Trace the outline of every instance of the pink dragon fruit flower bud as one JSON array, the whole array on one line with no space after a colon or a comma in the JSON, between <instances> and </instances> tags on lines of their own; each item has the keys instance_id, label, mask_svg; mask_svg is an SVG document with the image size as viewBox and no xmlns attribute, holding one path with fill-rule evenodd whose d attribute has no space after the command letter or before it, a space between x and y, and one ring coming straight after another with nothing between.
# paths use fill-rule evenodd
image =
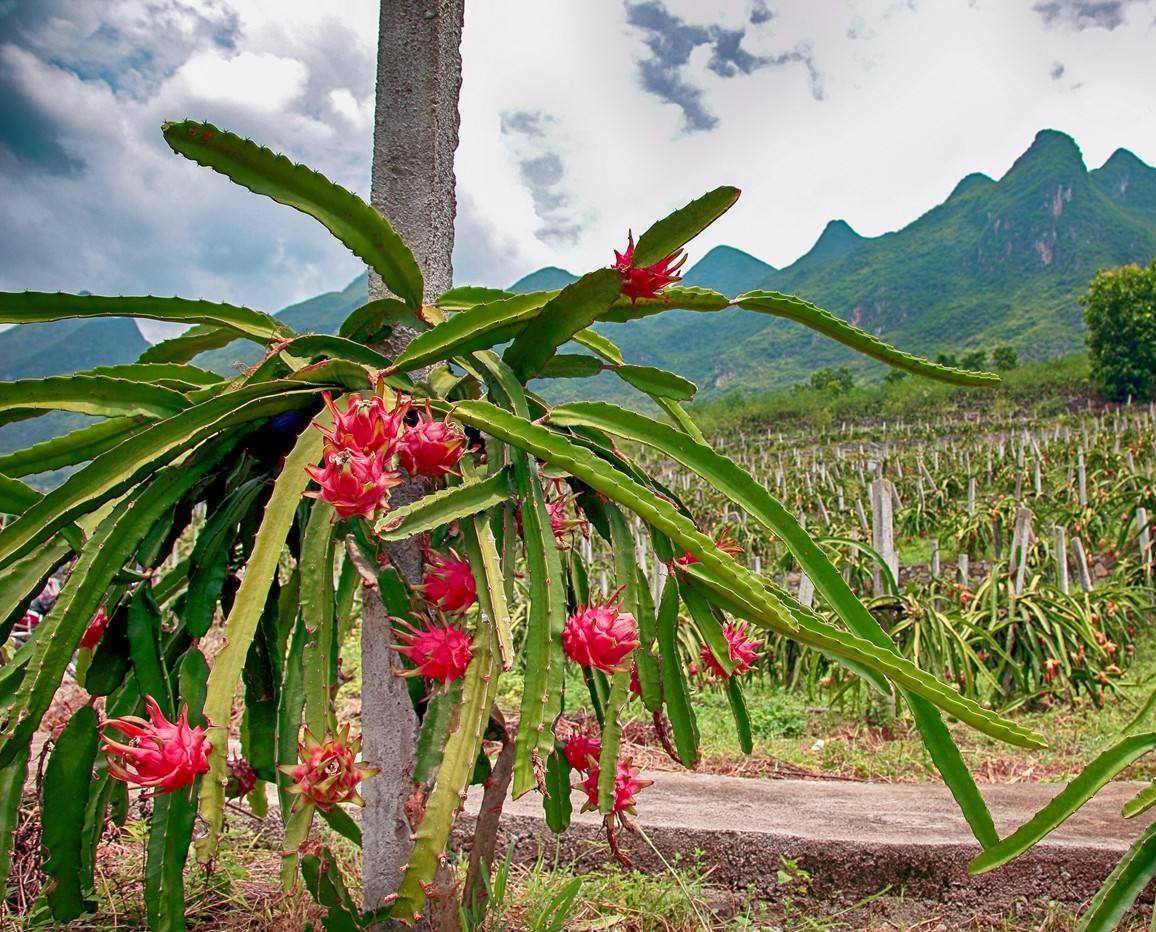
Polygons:
<instances>
[{"instance_id":1,"label":"pink dragon fruit flower bud","mask_svg":"<svg viewBox=\"0 0 1156 932\"><path fill-rule=\"evenodd\" d=\"M397 671L398 676L420 675L430 682L440 683L446 686L464 676L472 656L472 645L469 637L464 631L449 625L437 625L427 619L424 628L406 626L409 630L397 630L397 636L403 643L392 647L415 664L415 670Z\"/></svg>"},{"instance_id":2,"label":"pink dragon fruit flower bud","mask_svg":"<svg viewBox=\"0 0 1156 932\"><path fill-rule=\"evenodd\" d=\"M247 795L255 788L257 780L256 774L249 762L242 757L230 757L226 764L226 778L225 793L227 798L233 799L242 797Z\"/></svg>"},{"instance_id":3,"label":"pink dragon fruit flower bud","mask_svg":"<svg viewBox=\"0 0 1156 932\"><path fill-rule=\"evenodd\" d=\"M434 418L427 402L425 412L417 412L417 423L406 427L402 433L398 449L398 457L403 468L412 476L435 478L452 473L466 451L465 437L459 427L448 420L438 420Z\"/></svg>"},{"instance_id":4,"label":"pink dragon fruit flower bud","mask_svg":"<svg viewBox=\"0 0 1156 932\"><path fill-rule=\"evenodd\" d=\"M330 393L324 392L322 396L333 417L332 428L326 428L316 425L333 449L366 454L377 453L386 461L392 454L401 432L408 405L402 403L399 394L397 403L392 409L387 409L384 399L377 395L369 397L350 396L344 411L339 410L333 401Z\"/></svg>"},{"instance_id":5,"label":"pink dragon fruit flower bud","mask_svg":"<svg viewBox=\"0 0 1156 932\"><path fill-rule=\"evenodd\" d=\"M728 556L736 558L744 552L742 547L734 540L730 527L724 527L715 542L717 549ZM674 560L676 568L683 568L700 562L698 558L688 552Z\"/></svg>"},{"instance_id":6,"label":"pink dragon fruit flower bud","mask_svg":"<svg viewBox=\"0 0 1156 932\"><path fill-rule=\"evenodd\" d=\"M476 584L469 562L452 550L449 557L431 550L426 552L427 569L424 575L421 589L426 600L441 611L453 613L463 612L477 600Z\"/></svg>"},{"instance_id":7,"label":"pink dragon fruit flower bud","mask_svg":"<svg viewBox=\"0 0 1156 932\"><path fill-rule=\"evenodd\" d=\"M615 781L615 792L613 810L614 815L625 813L636 815L637 794L654 782L639 779L640 768L632 763L630 757L618 760ZM582 808L583 812L598 809L598 797L599 769L594 767L580 786L587 795L587 800Z\"/></svg>"},{"instance_id":8,"label":"pink dragon fruit flower bud","mask_svg":"<svg viewBox=\"0 0 1156 932\"><path fill-rule=\"evenodd\" d=\"M80 644L81 648L93 649L98 645L108 626L109 620L102 606L97 611L83 634Z\"/></svg>"},{"instance_id":9,"label":"pink dragon fruit flower bud","mask_svg":"<svg viewBox=\"0 0 1156 932\"><path fill-rule=\"evenodd\" d=\"M304 728L298 748L300 762L296 765L281 765L278 770L289 775L293 781L286 792L300 797L293 809L298 810L311 803L325 812L340 804L349 803L363 807L364 801L357 791L360 782L377 774L380 769L357 763L356 759L361 747L361 737L350 738L350 727L347 723L341 727L336 735L327 735L324 741L319 741L308 728Z\"/></svg>"},{"instance_id":10,"label":"pink dragon fruit flower bud","mask_svg":"<svg viewBox=\"0 0 1156 932\"><path fill-rule=\"evenodd\" d=\"M374 454L364 454L346 450L338 450L327 453L323 466L306 466L309 476L321 486L320 491L305 493L307 497L319 498L333 505L338 515L343 518L354 516L370 518L388 502L390 490L402 482L399 473L384 468L381 458Z\"/></svg>"},{"instance_id":11,"label":"pink dragon fruit flower bud","mask_svg":"<svg viewBox=\"0 0 1156 932\"><path fill-rule=\"evenodd\" d=\"M589 525L576 503L576 495L565 495L555 499L547 501L546 508L552 532L558 544L562 549L567 547L572 534L576 532L585 537L589 537ZM573 506L574 517L570 516L570 506Z\"/></svg>"},{"instance_id":12,"label":"pink dragon fruit flower bud","mask_svg":"<svg viewBox=\"0 0 1156 932\"><path fill-rule=\"evenodd\" d=\"M642 690L637 662L631 665L629 688L629 693L641 699L642 695Z\"/></svg>"},{"instance_id":13,"label":"pink dragon fruit flower bud","mask_svg":"<svg viewBox=\"0 0 1156 932\"><path fill-rule=\"evenodd\" d=\"M592 769L597 770L599 757L601 749L601 738L589 730L572 734L564 748L564 755L572 769L585 773Z\"/></svg>"},{"instance_id":14,"label":"pink dragon fruit flower bud","mask_svg":"<svg viewBox=\"0 0 1156 932\"><path fill-rule=\"evenodd\" d=\"M758 657L762 642L747 636L747 623L741 622L736 624L728 623L724 626L723 632L728 645L729 656L734 666L733 674L728 674L707 645L703 645L700 654L704 668L723 680L728 679L732 675L739 675L750 669Z\"/></svg>"},{"instance_id":15,"label":"pink dragon fruit flower bud","mask_svg":"<svg viewBox=\"0 0 1156 932\"><path fill-rule=\"evenodd\" d=\"M639 645L638 626L632 614L619 611L617 604L594 602L581 608L568 618L562 633L562 644L567 656L584 668L592 667L607 673L613 673L627 668L622 664L626 657Z\"/></svg>"},{"instance_id":16,"label":"pink dragon fruit flower bud","mask_svg":"<svg viewBox=\"0 0 1156 932\"><path fill-rule=\"evenodd\" d=\"M116 779L154 789L158 795L189 787L199 776L209 771L208 755L212 748L202 727L189 727L186 706L182 708L175 723L168 721L152 696L145 696L145 703L149 721L133 715L107 720L102 729L102 750L108 761L109 774ZM113 728L129 739L126 743L116 741L107 733Z\"/></svg>"},{"instance_id":17,"label":"pink dragon fruit flower bud","mask_svg":"<svg viewBox=\"0 0 1156 932\"><path fill-rule=\"evenodd\" d=\"M612 268L619 273L622 280L621 294L629 298L633 305L639 298L646 299L657 297L663 288L680 280L681 276L678 271L688 258L682 250L677 250L658 262L646 267L633 267L633 259L635 245L631 231L628 235L628 246L624 252L615 251L615 262Z\"/></svg>"}]
</instances>

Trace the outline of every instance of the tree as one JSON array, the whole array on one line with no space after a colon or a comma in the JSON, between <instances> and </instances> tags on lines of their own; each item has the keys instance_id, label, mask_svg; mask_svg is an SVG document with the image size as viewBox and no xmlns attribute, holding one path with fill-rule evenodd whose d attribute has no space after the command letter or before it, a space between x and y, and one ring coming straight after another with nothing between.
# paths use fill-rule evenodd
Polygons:
<instances>
[{"instance_id":1,"label":"tree","mask_svg":"<svg viewBox=\"0 0 1156 932\"><path fill-rule=\"evenodd\" d=\"M1121 401L1127 398L1150 399L1156 397L1156 260L1146 268L1136 265L1100 270L1090 283L1088 293L1082 297L1093 380L1102 394L1109 399Z\"/></svg>"},{"instance_id":2,"label":"tree","mask_svg":"<svg viewBox=\"0 0 1156 932\"><path fill-rule=\"evenodd\" d=\"M987 354L985 350L975 350L967 353L961 359L959 364L961 368L973 371L981 371L986 368Z\"/></svg>"},{"instance_id":3,"label":"tree","mask_svg":"<svg viewBox=\"0 0 1156 932\"><path fill-rule=\"evenodd\" d=\"M854 377L847 366L825 368L812 373L810 380L811 388L817 391L833 394L847 393L854 387Z\"/></svg>"},{"instance_id":4,"label":"tree","mask_svg":"<svg viewBox=\"0 0 1156 932\"><path fill-rule=\"evenodd\" d=\"M1018 363L1018 352L1010 345L1005 344L996 347L992 352L992 359L994 368L998 371L1003 372L1011 371L1017 367Z\"/></svg>"}]
</instances>

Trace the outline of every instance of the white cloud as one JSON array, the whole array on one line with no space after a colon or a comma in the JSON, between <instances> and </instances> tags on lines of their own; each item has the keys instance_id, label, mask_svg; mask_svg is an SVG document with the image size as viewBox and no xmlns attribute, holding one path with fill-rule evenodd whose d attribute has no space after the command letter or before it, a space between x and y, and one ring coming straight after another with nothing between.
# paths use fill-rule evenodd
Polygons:
<instances>
[{"instance_id":1,"label":"white cloud","mask_svg":"<svg viewBox=\"0 0 1156 932\"><path fill-rule=\"evenodd\" d=\"M303 62L267 53L256 54L245 50L235 55L215 49L192 56L178 71L176 77L190 97L210 101L221 101L271 112L282 110L297 100L303 92L308 74Z\"/></svg>"},{"instance_id":2,"label":"white cloud","mask_svg":"<svg viewBox=\"0 0 1156 932\"><path fill-rule=\"evenodd\" d=\"M356 129L368 130L372 129L374 117L374 100L372 95L366 95L360 102L349 88L338 88L329 92L329 102L335 112Z\"/></svg>"}]
</instances>

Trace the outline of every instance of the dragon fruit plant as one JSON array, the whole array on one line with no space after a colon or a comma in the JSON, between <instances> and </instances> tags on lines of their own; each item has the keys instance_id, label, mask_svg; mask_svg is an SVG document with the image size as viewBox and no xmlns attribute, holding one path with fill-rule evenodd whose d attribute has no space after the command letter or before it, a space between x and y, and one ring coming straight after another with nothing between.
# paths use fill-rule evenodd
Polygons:
<instances>
[{"instance_id":1,"label":"dragon fruit plant","mask_svg":"<svg viewBox=\"0 0 1156 932\"><path fill-rule=\"evenodd\" d=\"M304 885L361 925L386 911L404 923L421 915L467 787L489 770L484 744L501 672L517 668L524 676L513 754L512 793L541 793L550 826L562 831L570 817L569 785L604 816L610 837L646 799L636 765L620 756L622 718L632 693L669 734L672 756L692 768L699 755L692 693L680 644L689 640L744 717L741 675L759 656L758 632L776 632L837 660L881 690L897 687L981 846L997 843L993 822L941 716L942 711L1000 740L1042 746L1040 738L994 715L904 659L787 509L703 437L684 407L696 387L678 375L625 361L604 326L677 309L713 314L729 307L790 319L898 368L951 383L986 384L995 376L945 368L898 351L804 300L766 290L731 296L678 284L684 245L735 204L739 190L720 186L656 223L601 267L559 291L518 294L470 286L428 296L415 258L383 217L353 194L304 167L207 123L176 122L162 129L171 148L247 188L313 216L379 275L393 296L358 307L333 335L295 333L278 318L248 308L199 300L25 292L0 295L0 324L134 315L189 326L131 363L59 377L0 383L0 422L71 410L100 420L0 460L0 637L2 643L49 576L67 577L55 606L0 671L0 874L4 873L33 740L78 648L91 653L80 674L92 702L75 715L51 748L42 785L46 908L59 924L96 909L92 864L104 824L125 819L129 783L149 787L152 808L145 895L152 928L184 928L184 875L195 826L199 860L211 861L226 818L226 798L244 795L259 815L274 784L285 826L285 884ZM316 816L354 840L360 831L347 812L379 762L360 760L356 723L337 721L338 655L362 585L377 586L396 625L397 673L412 676L415 709L425 715L416 774L412 857L390 901L360 915L310 836ZM733 541L706 536L692 507L622 452L642 445L699 475L766 532L783 540L815 585L823 611L811 610L736 559ZM591 377L607 371L628 384L657 416L596 402L548 404L549 380ZM615 555L616 596L602 603L591 598L580 535L603 536ZM260 364L227 378L195 366L196 354L244 339L266 348ZM386 544L416 537L426 556L425 578L405 580L390 560ZM637 566L635 526L673 570L654 594ZM599 724L566 744L561 714L567 691L574 706L588 700ZM37 472L73 468L63 484L43 494L23 480ZM399 325L418 332L395 356L381 350ZM390 493L407 481L424 493L398 505Z\"/></svg>"}]
</instances>

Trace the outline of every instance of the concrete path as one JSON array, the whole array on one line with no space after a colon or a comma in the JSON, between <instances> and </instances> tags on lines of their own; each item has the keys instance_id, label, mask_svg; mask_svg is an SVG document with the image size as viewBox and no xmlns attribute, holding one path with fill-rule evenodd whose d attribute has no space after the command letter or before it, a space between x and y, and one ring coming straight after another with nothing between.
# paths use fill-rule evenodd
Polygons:
<instances>
[{"instance_id":1,"label":"concrete path","mask_svg":"<svg viewBox=\"0 0 1156 932\"><path fill-rule=\"evenodd\" d=\"M1081 902L1091 895L1119 857L1156 814L1125 821L1119 814L1124 803L1146 783L1114 783L1028 854L997 871L977 877L968 876L965 865L980 851L948 791L941 786L809 780L765 780L676 773L649 773L655 783L639 796L638 823L667 859L680 851L685 859L700 849L705 863L717 865L713 879L739 891L750 888L767 897L778 896L776 874L787 857L812 874L812 892L854 901L892 884L892 892L919 899L981 903L1012 900ZM574 820L568 833L556 837L546 829L536 793L508 802L502 818L503 833L514 839L519 857L532 860L540 851L592 865L606 861L605 835L597 813L578 814L584 794L574 793ZM982 786L1001 837L1025 822L1062 788L1062 783ZM661 864L645 841L622 832L623 846L638 867L660 870ZM481 800L476 791L466 807L474 814Z\"/></svg>"}]
</instances>

